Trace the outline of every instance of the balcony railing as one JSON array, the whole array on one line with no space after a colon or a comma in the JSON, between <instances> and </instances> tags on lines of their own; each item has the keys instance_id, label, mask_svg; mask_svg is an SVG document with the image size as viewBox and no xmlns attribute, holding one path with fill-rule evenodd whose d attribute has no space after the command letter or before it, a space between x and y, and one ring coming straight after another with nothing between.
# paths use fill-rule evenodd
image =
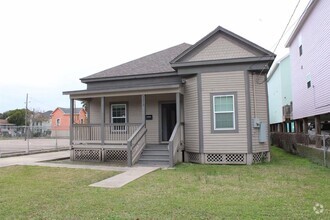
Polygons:
<instances>
[{"instance_id":1,"label":"balcony railing","mask_svg":"<svg viewBox=\"0 0 330 220\"><path fill-rule=\"evenodd\" d=\"M105 124L103 129L101 124L73 124L73 134L72 138L73 144L102 144L102 129L104 131L103 140L105 144L126 144L128 139L131 137L141 124L137 123L118 123L114 124Z\"/></svg>"}]
</instances>

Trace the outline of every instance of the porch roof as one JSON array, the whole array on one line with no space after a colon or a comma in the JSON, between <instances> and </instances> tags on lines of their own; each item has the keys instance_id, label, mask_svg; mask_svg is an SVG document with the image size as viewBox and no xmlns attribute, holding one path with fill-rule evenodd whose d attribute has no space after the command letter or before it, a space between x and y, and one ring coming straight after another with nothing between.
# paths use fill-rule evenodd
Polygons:
<instances>
[{"instance_id":1,"label":"porch roof","mask_svg":"<svg viewBox=\"0 0 330 220\"><path fill-rule=\"evenodd\" d=\"M118 89L104 90L85 90L67 91L63 92L63 95L70 95L71 98L80 99L99 97L104 97L125 96L142 95L153 94L157 94L176 93L180 92L179 93L183 94L183 90L181 84L177 84L175 85L157 86L133 88Z\"/></svg>"}]
</instances>

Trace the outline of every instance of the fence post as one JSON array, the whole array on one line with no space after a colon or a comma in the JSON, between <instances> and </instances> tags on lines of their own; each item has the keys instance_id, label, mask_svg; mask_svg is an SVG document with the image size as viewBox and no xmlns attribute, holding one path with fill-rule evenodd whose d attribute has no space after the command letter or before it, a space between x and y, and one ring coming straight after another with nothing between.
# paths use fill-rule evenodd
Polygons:
<instances>
[{"instance_id":1,"label":"fence post","mask_svg":"<svg viewBox=\"0 0 330 220\"><path fill-rule=\"evenodd\" d=\"M29 147L30 141L30 136L29 138L30 133L30 129L28 128L26 128L27 133L26 134L27 140L26 138L27 144L27 154L29 154L29 149L30 145Z\"/></svg>"},{"instance_id":2,"label":"fence post","mask_svg":"<svg viewBox=\"0 0 330 220\"><path fill-rule=\"evenodd\" d=\"M57 138L58 138L57 134L57 130L55 130L55 146L57 151L58 149L58 142Z\"/></svg>"}]
</instances>

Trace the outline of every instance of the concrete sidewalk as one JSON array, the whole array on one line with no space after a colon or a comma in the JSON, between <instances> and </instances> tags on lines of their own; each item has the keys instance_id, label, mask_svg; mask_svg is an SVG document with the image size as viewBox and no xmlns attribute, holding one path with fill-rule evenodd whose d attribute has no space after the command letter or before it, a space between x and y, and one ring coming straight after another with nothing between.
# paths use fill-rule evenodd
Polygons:
<instances>
[{"instance_id":1,"label":"concrete sidewalk","mask_svg":"<svg viewBox=\"0 0 330 220\"><path fill-rule=\"evenodd\" d=\"M65 158L69 158L70 156L70 151L60 151L56 152L42 153L37 154L33 154L21 156L16 156L10 157L0 158L0 167L10 166L15 165L29 165L32 163L41 162L39 161L55 160Z\"/></svg>"},{"instance_id":2,"label":"concrete sidewalk","mask_svg":"<svg viewBox=\"0 0 330 220\"><path fill-rule=\"evenodd\" d=\"M98 170L111 171L124 172L117 175L96 183L89 185L94 187L113 188L119 188L147 174L156 170L160 169L160 167L149 167L145 166L127 167L106 166L98 165L91 165L69 164L65 164L46 162L45 161L62 159L70 157L70 151L62 151L58 152L43 153L30 155L11 157L4 158L0 158L0 167L4 167L16 165L31 165L36 166L57 167L66 168L87 169Z\"/></svg>"}]
</instances>

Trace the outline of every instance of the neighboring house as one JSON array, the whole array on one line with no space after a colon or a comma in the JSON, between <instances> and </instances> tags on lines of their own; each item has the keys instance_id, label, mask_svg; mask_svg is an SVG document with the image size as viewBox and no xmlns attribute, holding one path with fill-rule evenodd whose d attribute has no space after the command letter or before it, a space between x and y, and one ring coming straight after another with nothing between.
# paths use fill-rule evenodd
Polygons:
<instances>
[{"instance_id":1,"label":"neighboring house","mask_svg":"<svg viewBox=\"0 0 330 220\"><path fill-rule=\"evenodd\" d=\"M6 119L0 119L0 136L16 136L16 127L18 127L14 124L9 123Z\"/></svg>"},{"instance_id":2,"label":"neighboring house","mask_svg":"<svg viewBox=\"0 0 330 220\"><path fill-rule=\"evenodd\" d=\"M294 122L292 122L292 92L291 74L290 59L289 54L278 61L271 70L267 78L268 90L268 94L269 104L268 102L269 109L270 127L271 131L276 131L280 132L284 131L289 132L294 132Z\"/></svg>"},{"instance_id":3,"label":"neighboring house","mask_svg":"<svg viewBox=\"0 0 330 220\"><path fill-rule=\"evenodd\" d=\"M71 114L69 108L65 108L57 107L51 114L51 136L54 137L69 137L70 135L69 130L70 132L70 118ZM87 115L86 111L82 108L76 108L73 115L73 120L74 124L85 124L87 119Z\"/></svg>"},{"instance_id":4,"label":"neighboring house","mask_svg":"<svg viewBox=\"0 0 330 220\"><path fill-rule=\"evenodd\" d=\"M330 91L329 87L330 83L330 73L329 75L330 63L329 61L330 57L330 1L326 0L311 0L301 17L289 39L286 46L290 48L291 71L292 77L292 89L293 111L293 117L296 121L298 131L303 131L307 134L308 123L312 123L316 125L317 134L321 134L321 123L326 122L330 120Z\"/></svg>"},{"instance_id":5,"label":"neighboring house","mask_svg":"<svg viewBox=\"0 0 330 220\"><path fill-rule=\"evenodd\" d=\"M266 75L275 57L273 53L221 27L219 27L192 46L184 43L146 56L80 79L88 86L86 90L64 92L70 99L71 112L73 112L75 100L86 102L89 110L89 123L84 125L71 124L71 159L76 160L106 161L123 160L130 166L136 163L163 163L173 166L178 161L182 160L182 152L184 152L184 160L197 163L228 164L249 164L269 158L267 88Z\"/></svg>"},{"instance_id":6,"label":"neighboring house","mask_svg":"<svg viewBox=\"0 0 330 220\"><path fill-rule=\"evenodd\" d=\"M41 112L34 112L31 116L30 123L30 127L35 135L43 135L41 136L50 135L51 133L51 115L53 111L49 110L51 111Z\"/></svg>"}]
</instances>

